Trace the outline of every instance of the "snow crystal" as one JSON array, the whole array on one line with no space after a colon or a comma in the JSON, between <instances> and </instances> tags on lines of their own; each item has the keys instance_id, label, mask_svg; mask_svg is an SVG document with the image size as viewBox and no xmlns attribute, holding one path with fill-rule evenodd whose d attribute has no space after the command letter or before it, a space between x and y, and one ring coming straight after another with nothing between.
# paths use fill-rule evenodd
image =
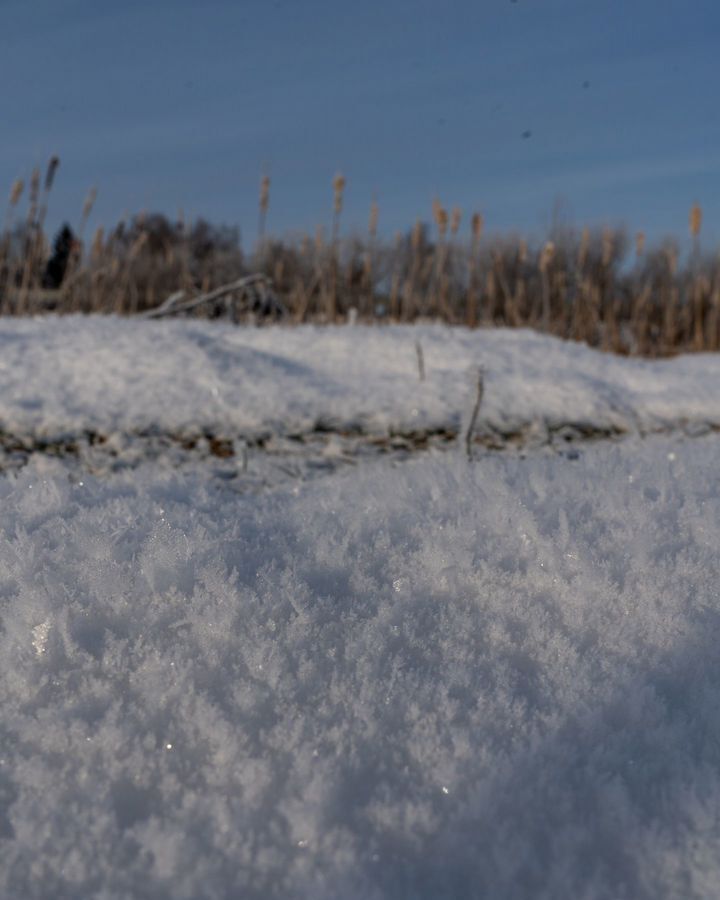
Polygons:
<instances>
[{"instance_id":1,"label":"snow crystal","mask_svg":"<svg viewBox=\"0 0 720 900\"><path fill-rule=\"evenodd\" d=\"M37 655L39 656L45 653L51 624L48 620L35 626L32 630L32 645Z\"/></svg>"},{"instance_id":2,"label":"snow crystal","mask_svg":"<svg viewBox=\"0 0 720 900\"><path fill-rule=\"evenodd\" d=\"M639 898L711 897L720 878L720 670L718 666L720 501L716 441L708 436L691 441L656 439L588 450L573 463L559 457L485 458L472 466L456 455L356 470L324 481L261 495L237 495L204 475L149 468L101 480L88 475L77 492L60 465L39 472L36 464L0 480L0 897L36 898L430 897ZM47 508L24 500L42 483Z\"/></svg>"}]
</instances>

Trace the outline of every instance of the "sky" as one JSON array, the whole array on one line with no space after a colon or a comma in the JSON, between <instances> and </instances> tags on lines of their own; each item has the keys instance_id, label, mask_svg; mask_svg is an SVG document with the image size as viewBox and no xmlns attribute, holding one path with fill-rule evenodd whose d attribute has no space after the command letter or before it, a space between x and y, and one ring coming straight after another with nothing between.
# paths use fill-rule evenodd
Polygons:
<instances>
[{"instance_id":1,"label":"sky","mask_svg":"<svg viewBox=\"0 0 720 900\"><path fill-rule=\"evenodd\" d=\"M715 0L421 0L365 0L359 5L327 0L141 0L119 4L87 0L0 0L0 123L0 191L57 153L61 159L47 222L54 229L65 219L77 224L88 188L97 186L98 196L89 226L110 226L126 214L156 210L240 226L244 244L256 240L258 183L264 172L272 178L268 230L280 236L331 224L333 175L341 171L347 179L342 228L364 230L373 197L378 200L380 232L388 236L431 217L432 198L463 210L465 229L474 210L483 213L488 231L542 235L555 222L578 226L623 225L656 240L667 234L686 237L690 205L698 201L704 209L703 241L720 240L720 125L716 97L720 8Z\"/></svg>"}]
</instances>

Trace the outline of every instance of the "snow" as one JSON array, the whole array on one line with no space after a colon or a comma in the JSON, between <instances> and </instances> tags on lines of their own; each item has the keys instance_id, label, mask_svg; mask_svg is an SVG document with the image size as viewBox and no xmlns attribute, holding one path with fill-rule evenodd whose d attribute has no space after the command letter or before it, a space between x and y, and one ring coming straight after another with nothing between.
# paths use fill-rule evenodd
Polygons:
<instances>
[{"instance_id":1,"label":"snow","mask_svg":"<svg viewBox=\"0 0 720 900\"><path fill-rule=\"evenodd\" d=\"M378 465L256 496L239 495L205 477L147 468L101 480L69 481L62 463L36 458L19 473L0 479L0 709L0 896L31 898L433 897L632 898L712 897L720 877L720 666L719 489L715 438L692 440L660 438L593 447L574 462L559 457L485 458L471 465L456 454L397 466Z\"/></svg>"},{"instance_id":2,"label":"snow","mask_svg":"<svg viewBox=\"0 0 720 900\"><path fill-rule=\"evenodd\" d=\"M31 434L225 428L237 434L311 427L319 420L391 431L410 421L457 426L472 402L472 367L485 365L484 425L575 423L628 428L626 440L579 445L577 453L480 454L470 463L458 452L359 463L323 479L288 478L259 493L215 475L202 460L178 469L154 462L97 476L42 453L30 454L26 467L0 476L0 897L33 900L155 898L517 898L633 900L716 897L720 877L720 617L718 437L686 437L720 423L720 359L707 355L654 363L615 358L525 332L473 333L439 327L245 330L197 322L138 322L82 318L0 321L0 418L6 431ZM413 342L422 340L428 379L418 382ZM638 437L634 432L672 426L673 434Z\"/></svg>"},{"instance_id":3,"label":"snow","mask_svg":"<svg viewBox=\"0 0 720 900\"><path fill-rule=\"evenodd\" d=\"M53 438L93 431L106 435L144 431L178 433L212 432L249 437L305 433L318 427L381 433L459 428L475 397L474 370L483 365L487 382L479 426L507 435L532 425L540 430L571 425L583 431L650 431L678 427L720 427L720 357L709 353L658 361L619 358L525 330L470 330L436 325L375 327L239 328L231 325L199 321L166 321L74 316L0 320L0 432ZM414 341L421 343L427 376L420 382Z\"/></svg>"}]
</instances>

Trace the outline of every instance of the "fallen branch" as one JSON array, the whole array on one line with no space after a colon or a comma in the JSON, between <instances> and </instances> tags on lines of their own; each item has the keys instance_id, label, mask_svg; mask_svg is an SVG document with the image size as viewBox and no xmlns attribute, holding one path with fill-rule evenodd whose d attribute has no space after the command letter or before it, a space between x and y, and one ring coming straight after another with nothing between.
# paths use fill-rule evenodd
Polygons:
<instances>
[{"instance_id":1,"label":"fallen branch","mask_svg":"<svg viewBox=\"0 0 720 900\"><path fill-rule=\"evenodd\" d=\"M185 296L185 290L179 290L170 295L160 306L142 314L145 317L157 317L174 312L176 306Z\"/></svg>"},{"instance_id":2,"label":"fallen branch","mask_svg":"<svg viewBox=\"0 0 720 900\"><path fill-rule=\"evenodd\" d=\"M196 309L205 304L212 303L234 292L247 292L256 286L260 286L262 293L262 302L268 306L268 310L275 313L284 314L285 310L269 289L269 280L263 274L253 274L224 285L186 301L181 302L185 295L184 291L179 291L171 295L158 307L141 314L145 318L156 318L188 312Z\"/></svg>"}]
</instances>

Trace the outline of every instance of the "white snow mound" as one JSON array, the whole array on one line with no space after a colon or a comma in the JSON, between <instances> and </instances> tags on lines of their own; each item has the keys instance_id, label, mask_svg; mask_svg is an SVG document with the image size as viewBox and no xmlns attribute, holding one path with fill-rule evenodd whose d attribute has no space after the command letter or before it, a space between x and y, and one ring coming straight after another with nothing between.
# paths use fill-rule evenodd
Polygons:
<instances>
[{"instance_id":1,"label":"white snow mound","mask_svg":"<svg viewBox=\"0 0 720 900\"><path fill-rule=\"evenodd\" d=\"M0 432L54 437L67 434L150 431L172 433L203 430L244 435L302 433L318 426L375 432L457 429L475 397L477 366L486 368L486 387L479 425L508 434L534 423L551 429L566 424L597 430L646 431L686 425L702 428L720 426L720 355L705 354L660 361L621 358L524 330L471 330L441 326L246 328L204 321L148 321L110 317L0 318ZM420 380L415 344L421 342L427 378Z\"/></svg>"}]
</instances>

